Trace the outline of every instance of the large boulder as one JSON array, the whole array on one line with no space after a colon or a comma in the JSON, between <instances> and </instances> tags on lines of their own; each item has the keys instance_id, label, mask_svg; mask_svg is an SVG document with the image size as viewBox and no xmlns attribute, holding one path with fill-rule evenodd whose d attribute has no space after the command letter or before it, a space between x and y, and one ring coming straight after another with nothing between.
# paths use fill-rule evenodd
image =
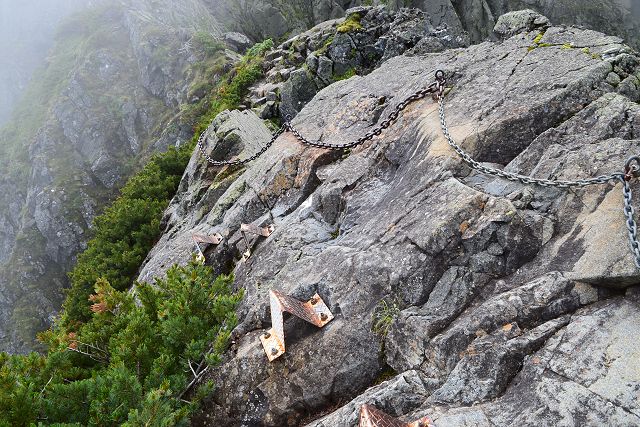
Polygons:
<instances>
[{"instance_id":1,"label":"large boulder","mask_svg":"<svg viewBox=\"0 0 640 427\"><path fill-rule=\"evenodd\" d=\"M495 34L501 37L510 37L516 34L527 31L532 31L536 29L545 30L550 24L548 18L530 9L526 9L507 13L499 17L493 30Z\"/></svg>"},{"instance_id":2,"label":"large boulder","mask_svg":"<svg viewBox=\"0 0 640 427\"><path fill-rule=\"evenodd\" d=\"M280 105L280 113L282 117L295 116L300 109L316 95L318 89L311 74L305 69L299 69L292 72L287 80L282 87L281 94L282 101Z\"/></svg>"},{"instance_id":3,"label":"large boulder","mask_svg":"<svg viewBox=\"0 0 640 427\"><path fill-rule=\"evenodd\" d=\"M279 137L272 148L229 182L218 176L178 195L172 205L194 206L198 209L169 210L168 231L152 252L140 279L163 273L167 254L180 254L185 263L192 249L189 232L222 233L226 242L207 251L208 262L220 272L235 272L236 286L246 291L232 346L221 366L210 374L217 388L192 423L215 426L356 426L358 406L367 402L408 421L427 414L442 426L487 425L639 425L636 323L640 321L637 295L640 276L628 247L620 183L614 182L569 190L522 185L470 170L446 143L440 128L437 105L430 97L411 103L393 126L371 141L345 154L302 146L290 132ZM541 36L538 30L520 33L504 41L426 55L393 57L369 75L334 83L318 93L298 114L292 124L309 139L346 144L372 129L405 98L433 81L436 69L443 69L452 88L446 97L446 116L452 135L478 162L539 178L570 180L619 172L640 141L640 107L612 80L613 73L622 81L638 75L638 56L618 39L585 29L551 27ZM336 317L321 330L294 317L285 321L287 353L270 364L258 339L270 325L268 290L276 289L305 301L317 291ZM272 236L248 241L254 253L246 262L239 259L246 246L238 229L241 223L276 224ZM193 186L193 177L211 170L195 153L184 187Z\"/></svg>"},{"instance_id":4,"label":"large boulder","mask_svg":"<svg viewBox=\"0 0 640 427\"><path fill-rule=\"evenodd\" d=\"M237 52L244 53L252 44L251 40L245 35L241 33L235 32L228 32L223 35L225 43L232 49Z\"/></svg>"}]
</instances>

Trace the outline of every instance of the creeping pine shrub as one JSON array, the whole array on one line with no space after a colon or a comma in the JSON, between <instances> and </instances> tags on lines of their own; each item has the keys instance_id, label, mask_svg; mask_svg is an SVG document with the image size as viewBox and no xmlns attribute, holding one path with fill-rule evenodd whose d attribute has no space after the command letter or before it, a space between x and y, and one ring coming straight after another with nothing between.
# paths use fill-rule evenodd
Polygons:
<instances>
[{"instance_id":1,"label":"creeping pine shrub","mask_svg":"<svg viewBox=\"0 0 640 427\"><path fill-rule=\"evenodd\" d=\"M137 273L139 267L161 232L160 225L162 214L176 190L190 157L193 146L189 144L178 148L171 147L167 152L153 156L143 169L132 177L123 188L120 195L108 209L94 220L94 236L88 243L87 249L79 255L77 263L69 275L71 282L64 305L65 311L63 317L65 324L72 325L87 321L91 315L88 299L97 280L104 277L116 290L123 290L130 287Z\"/></svg>"},{"instance_id":2,"label":"creeping pine shrub","mask_svg":"<svg viewBox=\"0 0 640 427\"><path fill-rule=\"evenodd\" d=\"M9 356L0 353L0 426L28 426L39 422L97 426L162 426L185 425L191 411L197 406L197 401L188 404L179 399L193 377L190 366L215 366L227 345L231 330L236 325L235 308L243 295L232 292L232 276L215 277L209 267L193 262L184 267L174 267L169 270L165 279L157 280L154 285L138 284L133 292L116 290L106 279L97 280L92 296L92 317L74 332L59 325L39 337L50 346L48 355Z\"/></svg>"},{"instance_id":3,"label":"creeping pine shrub","mask_svg":"<svg viewBox=\"0 0 640 427\"><path fill-rule=\"evenodd\" d=\"M208 94L196 104L188 107L189 110L196 110L198 119L194 125L195 129L194 142L199 136L205 130L213 119L221 112L227 109L236 109L240 104L243 98L247 93L250 86L263 77L264 73L262 67L265 55L273 46L273 41L269 39L255 45L247 51L243 58L228 74L212 92ZM188 115L193 115L188 111Z\"/></svg>"}]
</instances>

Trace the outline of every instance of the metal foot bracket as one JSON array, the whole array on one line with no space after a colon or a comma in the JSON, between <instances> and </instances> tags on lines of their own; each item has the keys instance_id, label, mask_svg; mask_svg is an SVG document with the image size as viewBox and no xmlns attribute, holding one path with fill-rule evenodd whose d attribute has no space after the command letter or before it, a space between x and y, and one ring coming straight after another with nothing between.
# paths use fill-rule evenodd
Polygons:
<instances>
[{"instance_id":1,"label":"metal foot bracket","mask_svg":"<svg viewBox=\"0 0 640 427\"><path fill-rule=\"evenodd\" d=\"M197 260L204 263L205 257L202 249L200 245L201 243L218 245L222 242L223 236L218 233L211 235L207 235L192 233L191 235L194 242L198 251Z\"/></svg>"},{"instance_id":2,"label":"metal foot bracket","mask_svg":"<svg viewBox=\"0 0 640 427\"><path fill-rule=\"evenodd\" d=\"M378 409L370 405L365 404L361 407L359 427L436 427L427 416L411 423L402 422L390 416Z\"/></svg>"},{"instance_id":3,"label":"metal foot bracket","mask_svg":"<svg viewBox=\"0 0 640 427\"><path fill-rule=\"evenodd\" d=\"M272 324L272 328L260 337L264 349L269 361L273 361L285 353L285 342L283 320L283 313L287 312L321 328L333 319L334 317L324 302L317 293L308 302L303 302L275 290L270 290L270 305Z\"/></svg>"},{"instance_id":4,"label":"metal foot bracket","mask_svg":"<svg viewBox=\"0 0 640 427\"><path fill-rule=\"evenodd\" d=\"M259 227L252 224L241 224L240 230L242 234L243 238L245 242L246 250L243 254L242 260L245 261L252 255L248 240L246 235L247 233L256 235L264 237L269 237L275 230L275 226L274 224L264 227Z\"/></svg>"}]
</instances>

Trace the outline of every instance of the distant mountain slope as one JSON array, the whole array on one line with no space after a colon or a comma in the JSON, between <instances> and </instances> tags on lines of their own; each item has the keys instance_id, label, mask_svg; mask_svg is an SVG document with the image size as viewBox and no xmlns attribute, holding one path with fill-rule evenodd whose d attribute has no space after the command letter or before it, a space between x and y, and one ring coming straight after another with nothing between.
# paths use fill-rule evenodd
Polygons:
<instances>
[{"instance_id":1,"label":"distant mountain slope","mask_svg":"<svg viewBox=\"0 0 640 427\"><path fill-rule=\"evenodd\" d=\"M28 348L36 332L46 327L61 305L63 287L67 284L66 274L74 264L76 254L85 247L91 222L96 214L117 194L117 190L151 153L192 138L192 125L175 118L180 106L187 101L190 85L199 75L192 67L210 55L220 56L222 64L235 54L218 51L207 53L197 40L221 34L220 26L199 0L175 2L169 0L161 2L107 2L98 4L66 21L59 29L45 67L34 77L15 113L15 119L0 131L0 304L0 350L21 351Z\"/></svg>"},{"instance_id":2,"label":"distant mountain slope","mask_svg":"<svg viewBox=\"0 0 640 427\"><path fill-rule=\"evenodd\" d=\"M47 51L51 48L53 35L61 19L85 6L91 0L25 0L21 1L1 0L0 5L0 55L2 59L0 67L0 125L4 124L10 117L13 107L25 89L31 76L35 69L43 64Z\"/></svg>"}]
</instances>

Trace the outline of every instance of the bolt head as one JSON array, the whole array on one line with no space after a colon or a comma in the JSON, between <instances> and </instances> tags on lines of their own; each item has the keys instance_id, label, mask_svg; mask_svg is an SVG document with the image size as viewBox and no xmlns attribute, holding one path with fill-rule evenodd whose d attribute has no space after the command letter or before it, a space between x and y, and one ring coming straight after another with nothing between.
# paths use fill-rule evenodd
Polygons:
<instances>
[{"instance_id":1,"label":"bolt head","mask_svg":"<svg viewBox=\"0 0 640 427\"><path fill-rule=\"evenodd\" d=\"M264 339L269 339L271 336L271 334L267 332L268 333L266 333L263 335Z\"/></svg>"},{"instance_id":2,"label":"bolt head","mask_svg":"<svg viewBox=\"0 0 640 427\"><path fill-rule=\"evenodd\" d=\"M326 321L328 317L327 314L323 313L321 313L320 317L322 321Z\"/></svg>"},{"instance_id":3,"label":"bolt head","mask_svg":"<svg viewBox=\"0 0 640 427\"><path fill-rule=\"evenodd\" d=\"M271 354L275 356L276 355L278 354L278 350L276 348L272 348L271 350Z\"/></svg>"}]
</instances>

